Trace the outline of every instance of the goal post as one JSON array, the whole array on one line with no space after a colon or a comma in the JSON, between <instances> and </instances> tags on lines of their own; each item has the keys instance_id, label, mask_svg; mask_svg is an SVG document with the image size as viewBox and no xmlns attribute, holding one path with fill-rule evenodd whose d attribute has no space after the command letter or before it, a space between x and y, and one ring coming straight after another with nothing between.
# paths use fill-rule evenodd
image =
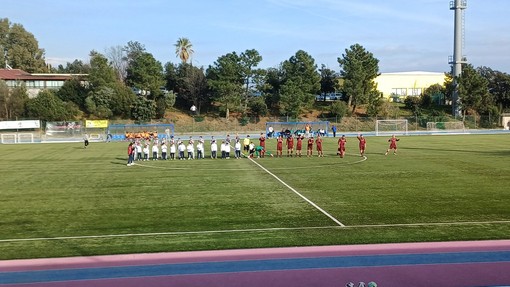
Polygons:
<instances>
[{"instance_id":1,"label":"goal post","mask_svg":"<svg viewBox=\"0 0 510 287\"><path fill-rule=\"evenodd\" d=\"M460 121L452 121L450 122L427 122L427 131L460 131L464 132L465 131L465 127L464 122Z\"/></svg>"},{"instance_id":2,"label":"goal post","mask_svg":"<svg viewBox=\"0 0 510 287\"><path fill-rule=\"evenodd\" d=\"M17 135L15 134L3 134L3 132L0 136L1 143L4 144L13 144L17 143Z\"/></svg>"},{"instance_id":3,"label":"goal post","mask_svg":"<svg viewBox=\"0 0 510 287\"><path fill-rule=\"evenodd\" d=\"M2 133L0 136L0 143L5 144L29 143L35 143L34 137L35 139L34 133Z\"/></svg>"},{"instance_id":4,"label":"goal post","mask_svg":"<svg viewBox=\"0 0 510 287\"><path fill-rule=\"evenodd\" d=\"M20 143L34 143L34 134L32 133L18 133L17 136L17 142Z\"/></svg>"},{"instance_id":5,"label":"goal post","mask_svg":"<svg viewBox=\"0 0 510 287\"><path fill-rule=\"evenodd\" d=\"M408 133L408 121L405 119L399 119L397 120L377 120L376 123L375 129L376 136L383 135L390 135L394 134L399 135L407 135Z\"/></svg>"},{"instance_id":6,"label":"goal post","mask_svg":"<svg viewBox=\"0 0 510 287\"><path fill-rule=\"evenodd\" d=\"M6 143L10 143L14 144L19 143L34 143L35 141L39 142L41 137L41 128L42 128L40 120L17 120L15 121L0 121L0 143L4 144Z\"/></svg>"}]
</instances>

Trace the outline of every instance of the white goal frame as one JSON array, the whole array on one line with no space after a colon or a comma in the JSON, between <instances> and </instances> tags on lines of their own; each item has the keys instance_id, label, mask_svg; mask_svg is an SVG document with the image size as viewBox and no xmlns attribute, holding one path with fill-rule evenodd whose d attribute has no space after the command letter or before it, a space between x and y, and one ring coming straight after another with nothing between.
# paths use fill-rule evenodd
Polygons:
<instances>
[{"instance_id":1,"label":"white goal frame","mask_svg":"<svg viewBox=\"0 0 510 287\"><path fill-rule=\"evenodd\" d=\"M0 136L0 143L3 144L8 144L27 143L34 143L34 134L32 133L2 133Z\"/></svg>"},{"instance_id":2,"label":"white goal frame","mask_svg":"<svg viewBox=\"0 0 510 287\"><path fill-rule=\"evenodd\" d=\"M17 143L17 135L15 134L1 134L0 139L2 144L10 143ZM8 138L12 138L12 142L11 141L7 141Z\"/></svg>"},{"instance_id":3,"label":"white goal frame","mask_svg":"<svg viewBox=\"0 0 510 287\"><path fill-rule=\"evenodd\" d=\"M464 132L466 129L463 121L452 121L450 122L427 122L427 131L460 131Z\"/></svg>"},{"instance_id":4,"label":"white goal frame","mask_svg":"<svg viewBox=\"0 0 510 287\"><path fill-rule=\"evenodd\" d=\"M17 136L17 143L34 143L34 137L33 133L18 133ZM26 139L27 139L28 137L28 140L23 140Z\"/></svg>"},{"instance_id":5,"label":"white goal frame","mask_svg":"<svg viewBox=\"0 0 510 287\"><path fill-rule=\"evenodd\" d=\"M404 119L399 119L395 120L377 120L376 123L375 128L375 132L376 136L383 135L408 135L408 120Z\"/></svg>"}]
</instances>

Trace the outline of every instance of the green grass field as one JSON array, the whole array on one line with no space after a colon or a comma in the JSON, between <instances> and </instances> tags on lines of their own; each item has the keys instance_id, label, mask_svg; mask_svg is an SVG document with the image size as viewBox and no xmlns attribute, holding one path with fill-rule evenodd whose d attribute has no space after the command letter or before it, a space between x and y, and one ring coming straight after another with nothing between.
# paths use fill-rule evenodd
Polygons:
<instances>
[{"instance_id":1,"label":"green grass field","mask_svg":"<svg viewBox=\"0 0 510 287\"><path fill-rule=\"evenodd\" d=\"M336 157L336 140L326 138L324 158L274 158L254 159L260 166L247 159L176 161L149 161L130 167L126 166L126 143L93 143L86 149L79 143L0 145L0 259L52 257L172 251L345 244L497 239L510 239L510 135L497 135L415 136L401 137L398 155L383 156L387 146L386 137L368 137L366 161L357 154L357 138L348 138L346 158ZM270 140L267 149L274 151L276 141Z\"/></svg>"}]
</instances>

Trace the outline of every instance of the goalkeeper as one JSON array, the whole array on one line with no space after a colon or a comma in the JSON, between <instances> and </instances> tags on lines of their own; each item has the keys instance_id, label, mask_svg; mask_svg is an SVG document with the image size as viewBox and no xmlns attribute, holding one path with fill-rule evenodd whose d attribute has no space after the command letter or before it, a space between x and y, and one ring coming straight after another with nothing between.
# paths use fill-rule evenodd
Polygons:
<instances>
[{"instance_id":1,"label":"goalkeeper","mask_svg":"<svg viewBox=\"0 0 510 287\"><path fill-rule=\"evenodd\" d=\"M266 151L264 147L259 145L255 147L255 153L257 158L259 158L261 154L262 155L268 155L272 157L274 157L272 153L268 151Z\"/></svg>"}]
</instances>

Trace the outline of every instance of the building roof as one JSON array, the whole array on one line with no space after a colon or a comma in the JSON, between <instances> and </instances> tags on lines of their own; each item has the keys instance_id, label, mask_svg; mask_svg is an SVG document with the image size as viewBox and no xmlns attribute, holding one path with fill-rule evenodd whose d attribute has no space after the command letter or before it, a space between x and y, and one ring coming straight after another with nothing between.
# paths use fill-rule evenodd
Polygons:
<instances>
[{"instance_id":1,"label":"building roof","mask_svg":"<svg viewBox=\"0 0 510 287\"><path fill-rule=\"evenodd\" d=\"M87 76L84 74L51 74L47 73L43 74L42 73L38 74L31 74L22 70L18 69L0 69L0 80L17 80L21 81L34 80L44 80L63 81L68 80L74 77L80 77Z\"/></svg>"},{"instance_id":2,"label":"building roof","mask_svg":"<svg viewBox=\"0 0 510 287\"><path fill-rule=\"evenodd\" d=\"M24 71L17 69L0 69L0 79L7 80L21 80L27 77L30 77L30 74Z\"/></svg>"}]
</instances>

